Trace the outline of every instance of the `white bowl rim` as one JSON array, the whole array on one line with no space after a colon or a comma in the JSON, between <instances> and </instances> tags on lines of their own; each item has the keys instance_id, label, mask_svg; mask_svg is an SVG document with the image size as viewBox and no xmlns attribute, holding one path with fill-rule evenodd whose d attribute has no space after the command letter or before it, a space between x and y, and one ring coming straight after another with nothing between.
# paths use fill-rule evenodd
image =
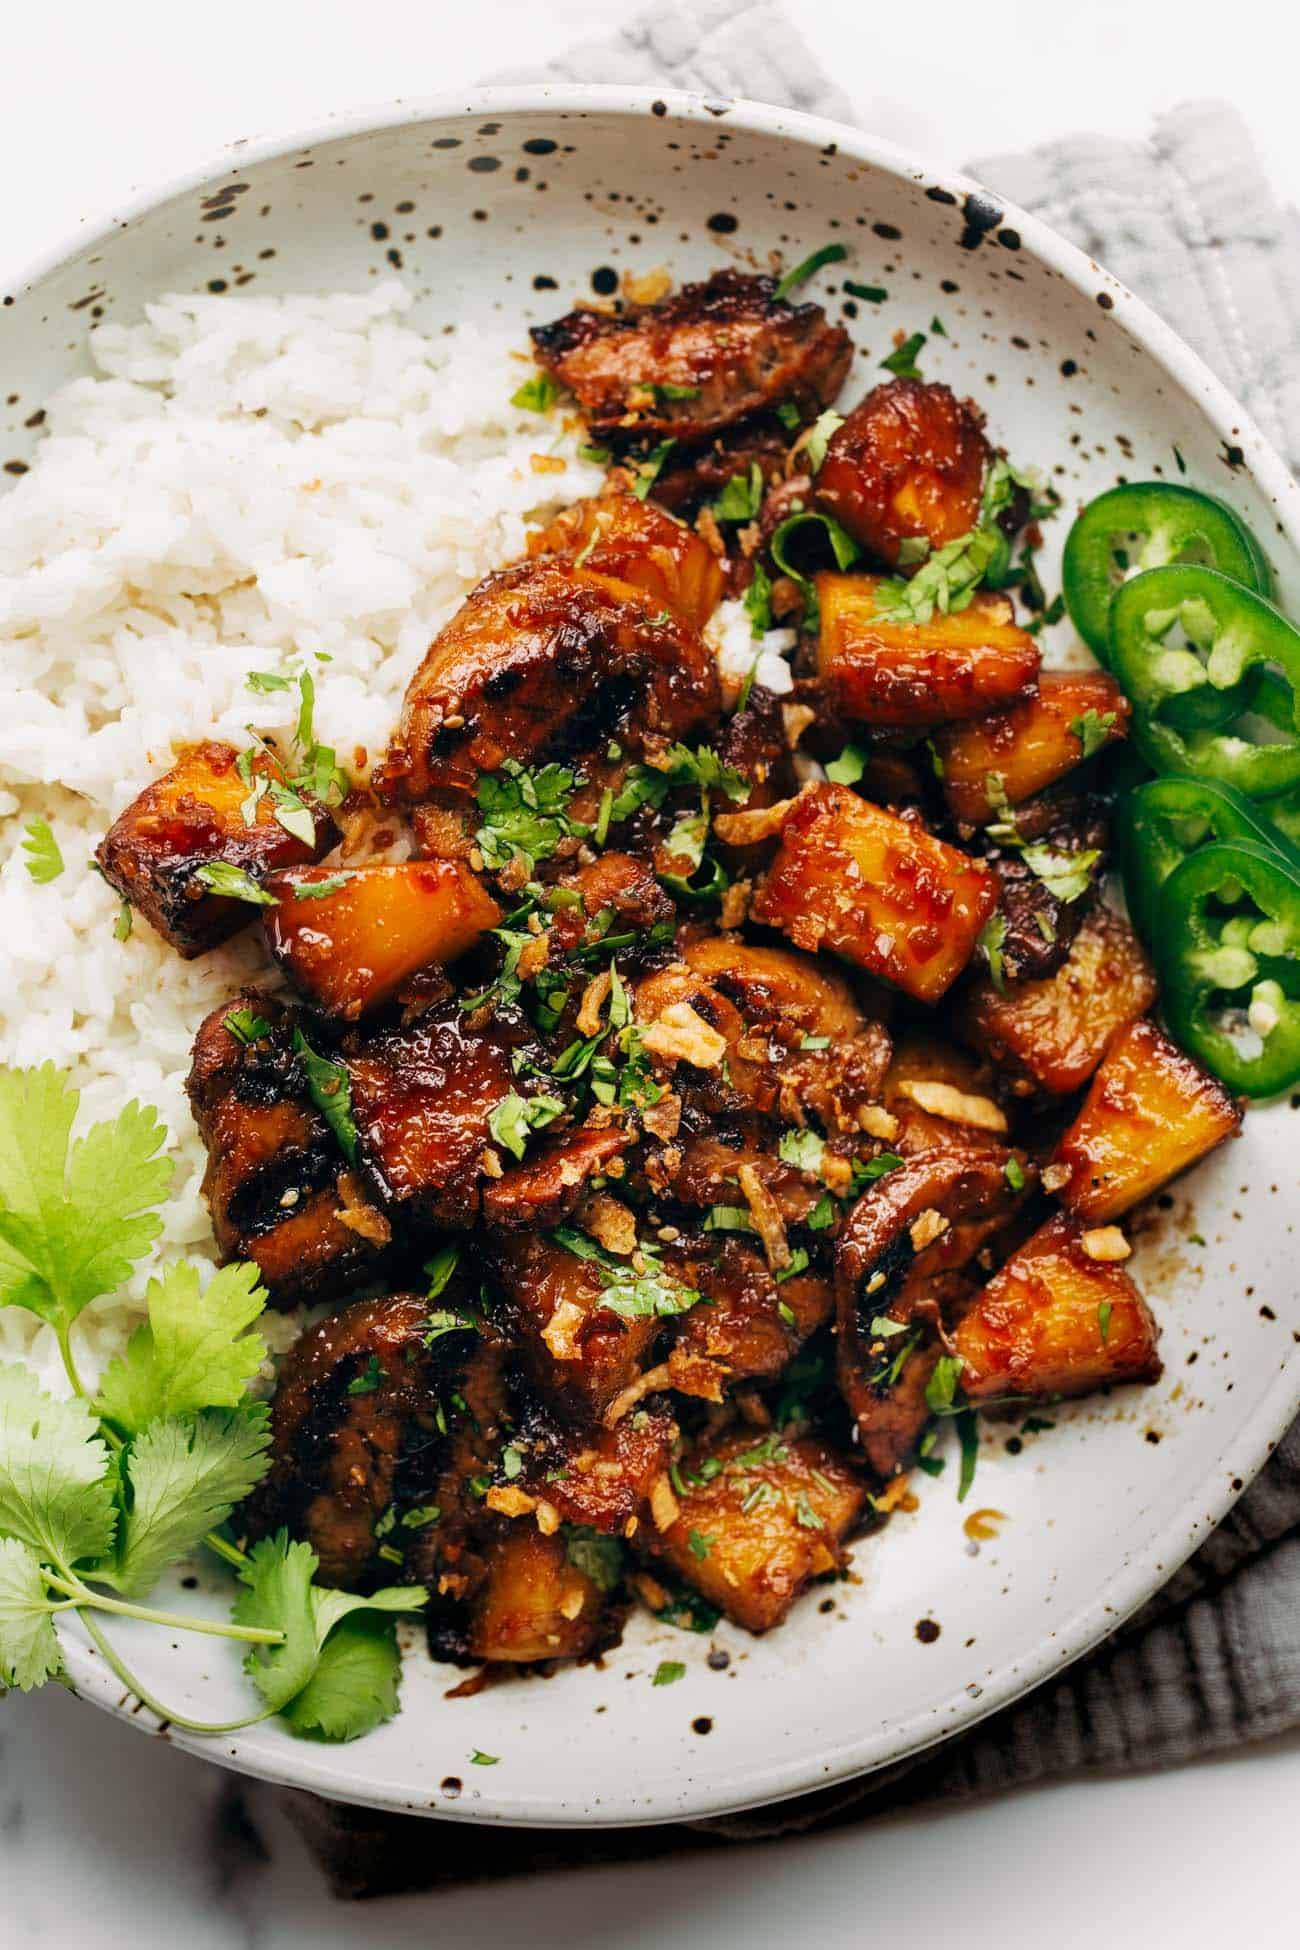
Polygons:
<instances>
[{"instance_id":1,"label":"white bowl rim","mask_svg":"<svg viewBox=\"0 0 1300 1950\"><path fill-rule=\"evenodd\" d=\"M171 199L249 167L346 139L426 121L540 113L647 116L653 104L665 104L668 119L792 139L802 147L836 145L840 154L903 180L993 198L1026 251L1087 297L1107 294L1106 323L1125 332L1194 401L1224 442L1242 450L1242 471L1270 499L1283 538L1300 551L1300 485L1251 417L1199 355L1132 290L1038 218L962 171L924 163L912 153L849 124L749 99L642 84L580 84L538 81L406 99L341 112L314 124L230 143L213 158L97 216L85 218L71 236L41 252L15 277L0 264L0 292L16 300L69 261ZM512 1797L507 1781L492 1781L471 1806L413 1804L402 1791L346 1781L345 1752L285 1741L283 1766L265 1754L245 1752L237 1737L216 1745L169 1730L169 1740L226 1767L321 1795L445 1820L546 1828L643 1826L733 1813L851 1780L910 1756L972 1726L1052 1678L1108 1637L1171 1577L1233 1506L1300 1410L1300 1346L1280 1368L1255 1416L1215 1458L1180 1510L1142 1552L1131 1557L1023 1659L1008 1658L986 1678L980 1700L944 1698L886 1732L847 1738L833 1748L723 1775L693 1796L689 1806L648 1807L621 1793L617 1780L603 1783L600 1803L567 1802L560 1813L539 1796ZM78 1693L151 1733L162 1730L123 1699L119 1684L79 1638L64 1641L69 1675Z\"/></svg>"}]
</instances>

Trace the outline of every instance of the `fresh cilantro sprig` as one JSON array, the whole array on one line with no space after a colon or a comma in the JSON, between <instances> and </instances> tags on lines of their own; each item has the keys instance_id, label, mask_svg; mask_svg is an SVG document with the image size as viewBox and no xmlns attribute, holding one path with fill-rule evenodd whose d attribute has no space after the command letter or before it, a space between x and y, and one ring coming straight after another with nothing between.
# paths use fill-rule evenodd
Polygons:
<instances>
[{"instance_id":1,"label":"fresh cilantro sprig","mask_svg":"<svg viewBox=\"0 0 1300 1950\"><path fill-rule=\"evenodd\" d=\"M268 1410L246 1392L267 1352L255 1325L267 1301L252 1265L223 1268L202 1288L197 1268L170 1266L147 1290L147 1319L105 1371L93 1400L80 1377L71 1347L71 1328L90 1301L115 1289L154 1242L172 1167L159 1153L166 1134L153 1113L133 1104L73 1142L79 1094L49 1065L37 1070L0 1072L0 1305L21 1305L49 1323L57 1336L73 1397L54 1399L23 1367L0 1365L0 1683L28 1689L62 1673L56 1618L75 1611L111 1670L158 1716L200 1733L222 1733L281 1712L294 1731L326 1738L351 1738L395 1711L399 1663L390 1613L423 1604L423 1589L389 1589L359 1600L314 1585L315 1553L281 1535L244 1554L220 1528L266 1472L269 1442ZM103 1628L115 1616L242 1641L250 1647L249 1670L261 1699L255 1711L233 1722L205 1723L174 1713L128 1669ZM248 1587L232 1622L161 1610L142 1602L166 1568L205 1542L235 1566Z\"/></svg>"}]
</instances>

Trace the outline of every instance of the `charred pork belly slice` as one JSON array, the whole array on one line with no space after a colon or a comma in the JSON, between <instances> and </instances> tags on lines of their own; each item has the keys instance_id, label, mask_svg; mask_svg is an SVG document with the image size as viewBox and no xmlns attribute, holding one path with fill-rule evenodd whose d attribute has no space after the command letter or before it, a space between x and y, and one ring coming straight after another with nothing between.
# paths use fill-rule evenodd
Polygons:
<instances>
[{"instance_id":1,"label":"charred pork belly slice","mask_svg":"<svg viewBox=\"0 0 1300 1950\"><path fill-rule=\"evenodd\" d=\"M808 419L834 398L847 374L853 350L846 330L829 324L821 307L778 299L775 279L725 268L703 283L689 284L660 304L614 314L583 308L531 332L537 362L574 395L594 438L613 444L668 439L699 443L753 414L788 400Z\"/></svg>"},{"instance_id":2,"label":"charred pork belly slice","mask_svg":"<svg viewBox=\"0 0 1300 1950\"><path fill-rule=\"evenodd\" d=\"M550 1528L558 1521L618 1537L633 1537L649 1516L658 1485L666 1486L679 1435L675 1417L662 1396L650 1397L611 1428L565 1425L535 1399L516 1397L512 1442L524 1464L517 1483L535 1508L535 1521Z\"/></svg>"},{"instance_id":3,"label":"charred pork belly slice","mask_svg":"<svg viewBox=\"0 0 1300 1950\"><path fill-rule=\"evenodd\" d=\"M657 1318L623 1318L605 1305L606 1286L599 1267L543 1233L499 1232L489 1240L488 1261L499 1294L493 1312L499 1328L513 1342L538 1392L561 1416L599 1424L619 1396L637 1380L664 1323Z\"/></svg>"},{"instance_id":4,"label":"charred pork belly slice","mask_svg":"<svg viewBox=\"0 0 1300 1950\"><path fill-rule=\"evenodd\" d=\"M985 1150L955 1148L921 1153L886 1174L859 1199L836 1246L836 1365L841 1393L856 1422L864 1455L881 1476L903 1467L925 1424L918 1407L947 1331L942 1307L955 1296L945 1277L958 1270L988 1232L1012 1217L1019 1195L1012 1190L1000 1160Z\"/></svg>"},{"instance_id":5,"label":"charred pork belly slice","mask_svg":"<svg viewBox=\"0 0 1300 1950\"><path fill-rule=\"evenodd\" d=\"M324 1116L314 1103L302 1060L293 1047L294 1017L278 999L251 990L218 1007L203 1022L196 1038L187 1088L195 1120L209 1155L203 1186L222 1259L254 1260L275 1305L331 1298L375 1275L388 1233L386 1222L367 1203Z\"/></svg>"},{"instance_id":6,"label":"charred pork belly slice","mask_svg":"<svg viewBox=\"0 0 1300 1950\"><path fill-rule=\"evenodd\" d=\"M455 961L501 921L501 910L469 868L454 860L442 859L274 874L266 887L278 904L265 912L264 929L271 952L295 986L322 1012L351 1020L388 1002L424 971Z\"/></svg>"},{"instance_id":7,"label":"charred pork belly slice","mask_svg":"<svg viewBox=\"0 0 1300 1950\"><path fill-rule=\"evenodd\" d=\"M288 790L283 770L271 754L262 750L240 770L240 754L225 744L210 740L187 749L171 770L143 790L117 819L95 853L104 876L186 960L199 956L251 923L259 909L222 886L243 876L259 882L273 869L301 866L319 860L339 839L333 818L309 795L291 794L294 820L311 826L310 841L280 823L287 807L272 788Z\"/></svg>"},{"instance_id":8,"label":"charred pork belly slice","mask_svg":"<svg viewBox=\"0 0 1300 1950\"><path fill-rule=\"evenodd\" d=\"M453 1443L452 1428L469 1425L465 1403L465 1366L481 1357L473 1330L431 1338L430 1303L418 1293L360 1300L302 1334L281 1365L272 1408L272 1468L242 1510L243 1525L253 1539L282 1528L311 1544L321 1561L321 1582L351 1589L393 1580L379 1549L406 1546L436 1500ZM481 1463L490 1452L485 1440L476 1455Z\"/></svg>"},{"instance_id":9,"label":"charred pork belly slice","mask_svg":"<svg viewBox=\"0 0 1300 1950\"><path fill-rule=\"evenodd\" d=\"M668 1250L667 1261L681 1283L702 1293L705 1301L683 1317L667 1364L677 1386L687 1393L704 1394L707 1374L701 1372L701 1363L716 1376L715 1400L723 1388L739 1381L773 1379L783 1371L805 1340L829 1319L834 1309L830 1282L811 1270L788 1271L775 1278L759 1249L738 1236L695 1233Z\"/></svg>"},{"instance_id":10,"label":"charred pork belly slice","mask_svg":"<svg viewBox=\"0 0 1300 1950\"><path fill-rule=\"evenodd\" d=\"M721 564L698 533L656 506L629 493L608 492L572 505L529 539L529 554L558 556L597 575L606 576L642 590L656 605L665 606L690 627L702 630L724 594L725 574Z\"/></svg>"},{"instance_id":11,"label":"charred pork belly slice","mask_svg":"<svg viewBox=\"0 0 1300 1950\"><path fill-rule=\"evenodd\" d=\"M488 1181L483 1192L483 1217L487 1224L511 1229L550 1227L572 1214L586 1193L592 1179L610 1171L634 1138L620 1126L601 1129L579 1129L541 1140L522 1163L506 1170L502 1178Z\"/></svg>"},{"instance_id":12,"label":"charred pork belly slice","mask_svg":"<svg viewBox=\"0 0 1300 1950\"><path fill-rule=\"evenodd\" d=\"M817 1435L787 1437L746 1429L705 1438L682 1458L677 1474L683 1489L673 1521L647 1543L657 1560L742 1628L759 1634L781 1623L811 1578L842 1568L846 1560L845 1540L861 1522L867 1506L867 1487L856 1469Z\"/></svg>"},{"instance_id":13,"label":"charred pork belly slice","mask_svg":"<svg viewBox=\"0 0 1300 1950\"><path fill-rule=\"evenodd\" d=\"M484 1161L493 1144L489 1121L492 1110L514 1091L529 1093L533 1085L514 1077L510 1056L524 1038L499 1025L477 1030L453 1003L434 1010L405 1027L351 1032L343 1045L362 1170L384 1208L396 1218L451 1229L470 1224L478 1214L486 1173L501 1166Z\"/></svg>"},{"instance_id":14,"label":"charred pork belly slice","mask_svg":"<svg viewBox=\"0 0 1300 1950\"><path fill-rule=\"evenodd\" d=\"M762 412L703 443L690 446L675 445L662 462L650 488L648 498L673 514L686 518L719 498L730 481L739 477L748 488L756 464L766 489L784 485L792 437L775 412ZM733 554L730 593L739 593L734 575L738 565ZM803 485L805 500L809 481L804 476ZM800 411L800 419L813 417Z\"/></svg>"},{"instance_id":15,"label":"charred pork belly slice","mask_svg":"<svg viewBox=\"0 0 1300 1950\"><path fill-rule=\"evenodd\" d=\"M900 543L921 536L936 550L974 529L979 516L985 471L993 455L982 431L982 418L969 402L959 401L945 385L899 377L877 387L853 409L833 435L816 481L815 501L879 561L892 568L898 563Z\"/></svg>"},{"instance_id":16,"label":"charred pork belly slice","mask_svg":"<svg viewBox=\"0 0 1300 1950\"><path fill-rule=\"evenodd\" d=\"M711 728L721 711L716 662L697 631L641 589L552 558L541 557L486 577L432 644L406 693L399 728L375 782L383 797L414 803L438 793L471 797L480 772L497 772L507 759L523 765L602 751L611 737L635 751L648 740L688 738Z\"/></svg>"}]
</instances>

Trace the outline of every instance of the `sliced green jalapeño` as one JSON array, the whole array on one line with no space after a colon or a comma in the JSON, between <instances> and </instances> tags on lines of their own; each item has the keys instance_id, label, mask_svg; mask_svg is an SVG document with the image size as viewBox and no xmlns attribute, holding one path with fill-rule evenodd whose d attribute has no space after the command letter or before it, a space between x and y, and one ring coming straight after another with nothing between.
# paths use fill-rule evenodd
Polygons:
<instances>
[{"instance_id":1,"label":"sliced green jalape\u00f1o","mask_svg":"<svg viewBox=\"0 0 1300 1950\"><path fill-rule=\"evenodd\" d=\"M1256 1099L1278 1095L1300 1081L1300 871L1275 850L1246 839L1216 841L1189 855L1168 877L1158 895L1154 949L1165 1014L1174 1037L1233 1091Z\"/></svg>"},{"instance_id":2,"label":"sliced green jalape\u00f1o","mask_svg":"<svg viewBox=\"0 0 1300 1950\"><path fill-rule=\"evenodd\" d=\"M1092 500L1076 519L1065 544L1062 573L1065 604L1079 634L1104 664L1109 662L1108 614L1112 597L1127 574L1184 562L1207 565L1263 595L1269 591L1270 577L1264 553L1247 527L1224 503L1191 489L1169 483L1155 482L1121 485Z\"/></svg>"},{"instance_id":3,"label":"sliced green jalape\u00f1o","mask_svg":"<svg viewBox=\"0 0 1300 1950\"><path fill-rule=\"evenodd\" d=\"M1267 817L1265 807L1217 780L1168 775L1138 785L1118 801L1116 812L1119 857L1130 918L1141 937L1150 945L1154 937L1158 896L1166 880L1185 859L1201 846L1220 840L1244 839L1281 852L1294 872L1300 872L1300 848Z\"/></svg>"},{"instance_id":4,"label":"sliced green jalape\u00f1o","mask_svg":"<svg viewBox=\"0 0 1300 1950\"><path fill-rule=\"evenodd\" d=\"M1300 633L1265 598L1215 570L1191 565L1148 570L1122 586L1112 600L1109 623L1111 664L1133 706L1132 739L1153 770L1211 779L1234 787L1253 799L1265 799L1300 788Z\"/></svg>"}]
</instances>

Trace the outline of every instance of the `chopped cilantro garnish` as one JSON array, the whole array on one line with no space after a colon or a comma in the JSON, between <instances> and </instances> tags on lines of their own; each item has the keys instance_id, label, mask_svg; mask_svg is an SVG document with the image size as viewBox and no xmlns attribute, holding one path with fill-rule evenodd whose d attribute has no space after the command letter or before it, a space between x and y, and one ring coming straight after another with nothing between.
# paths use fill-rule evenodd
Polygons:
<instances>
[{"instance_id":1,"label":"chopped cilantro garnish","mask_svg":"<svg viewBox=\"0 0 1300 1950\"><path fill-rule=\"evenodd\" d=\"M751 625L751 635L759 638L773 627L771 605L771 579L760 561L754 560L752 579L743 597L743 603ZM752 685L757 664L755 659L742 691L742 699L737 708L743 710L748 701L748 692Z\"/></svg>"},{"instance_id":2,"label":"chopped cilantro garnish","mask_svg":"<svg viewBox=\"0 0 1300 1950\"><path fill-rule=\"evenodd\" d=\"M876 304L887 302L888 292L885 287L864 285L850 280L845 280L843 289L853 297L865 302Z\"/></svg>"},{"instance_id":3,"label":"chopped cilantro garnish","mask_svg":"<svg viewBox=\"0 0 1300 1950\"><path fill-rule=\"evenodd\" d=\"M928 1407L935 1413L943 1413L952 1408L964 1362L961 1356L943 1354L939 1358L926 1386L925 1397Z\"/></svg>"},{"instance_id":4,"label":"chopped cilantro garnish","mask_svg":"<svg viewBox=\"0 0 1300 1950\"><path fill-rule=\"evenodd\" d=\"M553 763L531 771L514 760L506 760L498 774L480 774L475 796L483 820L474 837L488 868L498 871L518 858L531 877L538 861L552 857L563 838L586 838L588 827L569 818L568 806L581 781L571 768Z\"/></svg>"},{"instance_id":5,"label":"chopped cilantro garnish","mask_svg":"<svg viewBox=\"0 0 1300 1950\"><path fill-rule=\"evenodd\" d=\"M837 758L826 764L827 777L835 783L850 785L858 783L864 775L870 755L862 748L852 743L844 747Z\"/></svg>"},{"instance_id":6,"label":"chopped cilantro garnish","mask_svg":"<svg viewBox=\"0 0 1300 1950\"><path fill-rule=\"evenodd\" d=\"M631 490L637 499L645 500L677 442L673 439L667 439L656 446L644 460L636 463L637 478Z\"/></svg>"},{"instance_id":7,"label":"chopped cilantro garnish","mask_svg":"<svg viewBox=\"0 0 1300 1950\"><path fill-rule=\"evenodd\" d=\"M692 1528L688 1535L688 1547L691 1553L697 1560L702 1561L708 1557L715 1541L713 1537L701 1533L698 1529Z\"/></svg>"},{"instance_id":8,"label":"chopped cilantro garnish","mask_svg":"<svg viewBox=\"0 0 1300 1950\"><path fill-rule=\"evenodd\" d=\"M365 1369L347 1384L347 1393L351 1396L360 1396L375 1392L386 1377L386 1372L376 1355L372 1353L368 1358Z\"/></svg>"},{"instance_id":9,"label":"chopped cilantro garnish","mask_svg":"<svg viewBox=\"0 0 1300 1950\"><path fill-rule=\"evenodd\" d=\"M64 870L64 862L59 848L48 822L41 818L34 818L25 826L22 848L27 857L24 863L29 876L38 885L48 884L60 876Z\"/></svg>"},{"instance_id":10,"label":"chopped cilantro garnish","mask_svg":"<svg viewBox=\"0 0 1300 1950\"><path fill-rule=\"evenodd\" d=\"M195 878L213 894L223 897L238 899L254 905L269 907L279 905L276 897L267 892L248 872L225 861L215 860L199 865L195 871Z\"/></svg>"},{"instance_id":11,"label":"chopped cilantro garnish","mask_svg":"<svg viewBox=\"0 0 1300 1950\"><path fill-rule=\"evenodd\" d=\"M293 1030L292 1044L302 1066L313 1102L329 1126L349 1163L356 1162L359 1139L352 1112L349 1074L344 1064L331 1062L312 1049L298 1027Z\"/></svg>"},{"instance_id":12,"label":"chopped cilantro garnish","mask_svg":"<svg viewBox=\"0 0 1300 1950\"><path fill-rule=\"evenodd\" d=\"M787 298L790 292L805 282L827 264L844 261L849 254L845 244L833 242L821 247L782 276L775 288L774 299L778 301Z\"/></svg>"},{"instance_id":13,"label":"chopped cilantro garnish","mask_svg":"<svg viewBox=\"0 0 1300 1950\"><path fill-rule=\"evenodd\" d=\"M241 1045L248 1046L270 1033L271 1025L267 1020L250 1009L241 1007L227 1011L222 1020L222 1026Z\"/></svg>"},{"instance_id":14,"label":"chopped cilantro garnish","mask_svg":"<svg viewBox=\"0 0 1300 1950\"><path fill-rule=\"evenodd\" d=\"M781 1160L803 1171L815 1174L820 1170L825 1150L824 1139L814 1130L792 1128L782 1132L778 1147L778 1154Z\"/></svg>"},{"instance_id":15,"label":"chopped cilantro garnish","mask_svg":"<svg viewBox=\"0 0 1300 1950\"><path fill-rule=\"evenodd\" d=\"M511 396L510 403L515 407L540 413L548 412L555 404L559 396L559 390L552 378L546 373L538 373L525 380Z\"/></svg>"},{"instance_id":16,"label":"chopped cilantro garnish","mask_svg":"<svg viewBox=\"0 0 1300 1950\"><path fill-rule=\"evenodd\" d=\"M663 1686L678 1682L686 1676L686 1665L681 1661L664 1660L659 1663L653 1676L652 1683L655 1687Z\"/></svg>"},{"instance_id":17,"label":"chopped cilantro garnish","mask_svg":"<svg viewBox=\"0 0 1300 1950\"><path fill-rule=\"evenodd\" d=\"M1100 1338L1103 1344L1108 1341L1112 1319L1113 1305L1110 1301L1104 1301L1099 1304L1098 1311L1098 1325Z\"/></svg>"},{"instance_id":18,"label":"chopped cilantro garnish","mask_svg":"<svg viewBox=\"0 0 1300 1950\"><path fill-rule=\"evenodd\" d=\"M1117 716L1116 712L1099 713L1090 707L1086 712L1070 721L1069 731L1081 742L1083 760L1088 760L1105 746L1116 723Z\"/></svg>"},{"instance_id":19,"label":"chopped cilantro garnish","mask_svg":"<svg viewBox=\"0 0 1300 1950\"><path fill-rule=\"evenodd\" d=\"M599 1532L587 1526L567 1526L564 1533L567 1560L603 1592L612 1591L622 1579L624 1556L622 1546L618 1539Z\"/></svg>"},{"instance_id":20,"label":"chopped cilantro garnish","mask_svg":"<svg viewBox=\"0 0 1300 1950\"><path fill-rule=\"evenodd\" d=\"M1026 1182L1026 1175L1020 1162L1014 1155L1009 1157L1004 1167L1004 1175L1011 1189L1018 1193L1024 1189Z\"/></svg>"},{"instance_id":21,"label":"chopped cilantro garnish","mask_svg":"<svg viewBox=\"0 0 1300 1950\"><path fill-rule=\"evenodd\" d=\"M471 1751L470 1758L471 1764L482 1766L490 1766L499 1764L500 1757L489 1754L477 1748Z\"/></svg>"},{"instance_id":22,"label":"chopped cilantro garnish","mask_svg":"<svg viewBox=\"0 0 1300 1950\"><path fill-rule=\"evenodd\" d=\"M1007 922L1004 915L995 911L981 930L977 944L985 955L991 979L996 990L1000 993L1005 991L1005 973L1004 948L1007 932Z\"/></svg>"},{"instance_id":23,"label":"chopped cilantro garnish","mask_svg":"<svg viewBox=\"0 0 1300 1950\"><path fill-rule=\"evenodd\" d=\"M489 1132L494 1140L519 1160L524 1158L529 1134L548 1125L564 1113L567 1107L562 1099L552 1096L540 1095L527 1099L513 1091L495 1105L488 1117Z\"/></svg>"},{"instance_id":24,"label":"chopped cilantro garnish","mask_svg":"<svg viewBox=\"0 0 1300 1950\"><path fill-rule=\"evenodd\" d=\"M763 471L756 460L751 462L748 475L737 474L728 479L721 493L712 505L713 516L719 521L746 522L757 516L762 502L764 483Z\"/></svg>"},{"instance_id":25,"label":"chopped cilantro garnish","mask_svg":"<svg viewBox=\"0 0 1300 1950\"><path fill-rule=\"evenodd\" d=\"M926 342L926 334L918 332L913 334L900 344L886 357L879 362L881 366L897 376L918 379L922 376L916 363L917 357Z\"/></svg>"}]
</instances>

